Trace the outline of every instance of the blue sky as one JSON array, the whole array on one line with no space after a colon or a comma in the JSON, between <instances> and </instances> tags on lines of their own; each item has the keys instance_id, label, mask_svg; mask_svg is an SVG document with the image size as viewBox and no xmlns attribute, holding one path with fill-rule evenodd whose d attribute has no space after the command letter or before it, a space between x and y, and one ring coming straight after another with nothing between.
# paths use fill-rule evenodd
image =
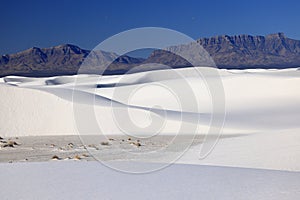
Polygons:
<instances>
[{"instance_id":1,"label":"blue sky","mask_svg":"<svg viewBox=\"0 0 300 200\"><path fill-rule=\"evenodd\" d=\"M135 1L98 1L54 0L48 1L44 0L8 1L0 0L1 4L1 8L0 17L1 21L0 42L0 54L13 53L35 46L46 47L68 43L75 44L83 48L91 49L106 38L125 30L138 27L153 26L169 28L179 31L188 35L193 38L206 37L225 34L231 35L242 34L264 35L269 33L284 32L288 37L300 39L300 1L294 0L287 0L283 1L273 0L269 1L257 0L248 1L236 0L176 1L163 0Z\"/></svg>"}]
</instances>

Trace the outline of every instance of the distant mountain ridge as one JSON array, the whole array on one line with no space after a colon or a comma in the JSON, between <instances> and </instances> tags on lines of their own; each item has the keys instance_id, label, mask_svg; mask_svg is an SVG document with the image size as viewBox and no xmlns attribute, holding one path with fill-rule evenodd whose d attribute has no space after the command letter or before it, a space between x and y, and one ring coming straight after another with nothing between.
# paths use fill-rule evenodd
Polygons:
<instances>
[{"instance_id":1,"label":"distant mountain ridge","mask_svg":"<svg viewBox=\"0 0 300 200\"><path fill-rule=\"evenodd\" d=\"M89 62L95 62L90 65L96 65L100 66L105 64L108 62L113 62L113 63L108 70L108 74L111 70L113 74L116 70L120 70L127 67L128 63L132 64L139 63L143 61L143 59L134 58L127 56L119 56L115 53L102 51L94 51L86 50L82 49L77 46L69 44L68 44L47 48L42 48L34 47L24 51L15 54L7 55L3 55L0 59L0 70L1 68L0 76L12 75L33 76L45 76L68 75L72 75L76 74L79 68L87 56L90 56ZM95 71L91 70L89 71L92 73Z\"/></svg>"},{"instance_id":2,"label":"distant mountain ridge","mask_svg":"<svg viewBox=\"0 0 300 200\"><path fill-rule=\"evenodd\" d=\"M37 76L71 75L76 74L80 66L88 55L94 59L89 59L92 65L102 66L108 62L113 62L105 72L107 74L122 74L134 67L142 64L143 65L138 71L144 71L156 69L146 64L153 63L165 64L174 67L189 67L190 64L184 59L169 52L160 50L155 50L147 59L135 58L125 55L119 56L112 52L84 50L74 45L66 44L48 48L42 48L34 47L18 53L9 55L4 55L0 57L0 76L12 75ZM282 33L277 33L264 36L238 35L234 36L225 35L208 38L203 38L196 40L212 57L217 67L222 68L236 69L255 68L277 68L300 67L300 41L288 38ZM90 69L88 73L97 73L95 69Z\"/></svg>"},{"instance_id":3,"label":"distant mountain ridge","mask_svg":"<svg viewBox=\"0 0 300 200\"><path fill-rule=\"evenodd\" d=\"M256 67L265 68L278 68L295 67L300 66L300 41L288 38L282 33L278 33L274 34L270 34L266 36L258 36L244 35L230 36L226 35L209 38L203 38L196 41L205 48L213 58L216 64L220 68L258 68Z\"/></svg>"}]
</instances>

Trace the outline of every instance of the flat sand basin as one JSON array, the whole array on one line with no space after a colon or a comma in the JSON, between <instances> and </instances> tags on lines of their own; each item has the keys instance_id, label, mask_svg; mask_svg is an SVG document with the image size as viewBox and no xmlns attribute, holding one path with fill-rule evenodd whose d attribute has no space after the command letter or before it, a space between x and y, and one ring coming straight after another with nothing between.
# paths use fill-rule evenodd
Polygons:
<instances>
[{"instance_id":1,"label":"flat sand basin","mask_svg":"<svg viewBox=\"0 0 300 200\"><path fill-rule=\"evenodd\" d=\"M195 137L187 135L183 136L178 136L174 139L175 136L170 135L150 137L148 138L138 138L127 136L114 135L108 136L98 135L79 137L77 134L72 136L34 136L18 137L4 138L1 143L0 156L0 162L34 162L54 160L68 160L72 159L89 161L94 160L112 161L113 160L135 160L139 154L140 155L139 159L144 156L143 160L154 161L158 159L161 161L161 158L169 154L174 154L181 155L190 146L201 144L205 138L202 134ZM4 147L5 142L14 141L19 145L14 145L14 147ZM233 135L229 136L222 136L222 138L227 137L233 137Z\"/></svg>"}]
</instances>

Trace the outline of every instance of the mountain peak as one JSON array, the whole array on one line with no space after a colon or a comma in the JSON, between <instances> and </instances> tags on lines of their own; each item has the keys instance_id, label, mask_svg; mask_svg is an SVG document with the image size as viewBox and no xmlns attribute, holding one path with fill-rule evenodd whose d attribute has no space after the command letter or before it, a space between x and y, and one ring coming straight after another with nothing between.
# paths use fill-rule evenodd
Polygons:
<instances>
[{"instance_id":1,"label":"mountain peak","mask_svg":"<svg viewBox=\"0 0 300 200\"><path fill-rule=\"evenodd\" d=\"M244 34L233 35L233 36L228 35L224 34L225 35L219 35L207 38L207 37L202 38L198 39L198 41L211 40L218 40L223 39L228 40L238 38L244 38L242 39L251 38L264 38L262 37L269 38L287 38L283 32L279 32L277 33L272 33L265 36L256 35Z\"/></svg>"},{"instance_id":2,"label":"mountain peak","mask_svg":"<svg viewBox=\"0 0 300 200\"><path fill-rule=\"evenodd\" d=\"M56 46L53 47L56 48L54 47L58 48L79 48L77 49L81 48L76 45L71 44L67 43L68 44L63 44Z\"/></svg>"},{"instance_id":3,"label":"mountain peak","mask_svg":"<svg viewBox=\"0 0 300 200\"><path fill-rule=\"evenodd\" d=\"M266 38L286 38L285 34L282 32L277 32L279 33L275 33L266 35Z\"/></svg>"},{"instance_id":4,"label":"mountain peak","mask_svg":"<svg viewBox=\"0 0 300 200\"><path fill-rule=\"evenodd\" d=\"M86 55L90 52L87 50L85 50L81 48L78 46L71 44L64 44L56 46L49 48L45 48L45 50L53 49L56 50L63 51L65 53L72 53L70 52L77 54L84 54Z\"/></svg>"}]
</instances>

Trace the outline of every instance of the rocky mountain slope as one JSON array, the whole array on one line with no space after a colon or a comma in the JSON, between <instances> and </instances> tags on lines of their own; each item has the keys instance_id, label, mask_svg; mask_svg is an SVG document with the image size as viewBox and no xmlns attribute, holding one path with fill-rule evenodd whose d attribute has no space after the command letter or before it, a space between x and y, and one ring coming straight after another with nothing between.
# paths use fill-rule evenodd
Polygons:
<instances>
[{"instance_id":1,"label":"rocky mountain slope","mask_svg":"<svg viewBox=\"0 0 300 200\"><path fill-rule=\"evenodd\" d=\"M265 36L255 36L247 35L229 36L225 35L216 37L199 39L197 42L205 48L210 54L213 58L217 66L221 68L280 68L293 67L300 66L300 41L288 38L282 33L278 33L276 34L272 34Z\"/></svg>"},{"instance_id":2,"label":"rocky mountain slope","mask_svg":"<svg viewBox=\"0 0 300 200\"><path fill-rule=\"evenodd\" d=\"M82 49L74 45L67 44L65 45L61 45L49 48L40 48L34 47L24 51L15 54L7 55L3 55L0 59L0 76L12 75L33 76L44 76L67 75L71 75L76 74L79 68L87 56L89 56L88 62L89 61L88 65L93 66L102 66L108 62L114 62L109 67L106 73L122 72L123 69L128 67L128 63L132 65L136 63L141 63L143 59L134 58L127 56L119 56L114 53L102 51L91 51ZM88 69L88 73L96 73L96 70L92 67Z\"/></svg>"},{"instance_id":3,"label":"rocky mountain slope","mask_svg":"<svg viewBox=\"0 0 300 200\"><path fill-rule=\"evenodd\" d=\"M278 33L276 34L272 34L265 36L259 36L243 35L231 36L225 35L208 38L204 38L197 40L197 43L201 45L210 55L218 68L238 69L253 68L277 68L300 67L300 41L288 38L282 33ZM155 50L145 62L162 62L165 64L179 66L183 67L188 65L186 61L175 56L170 55L170 53L159 50ZM191 48L190 54L193 54L195 44L190 44Z\"/></svg>"}]
</instances>

